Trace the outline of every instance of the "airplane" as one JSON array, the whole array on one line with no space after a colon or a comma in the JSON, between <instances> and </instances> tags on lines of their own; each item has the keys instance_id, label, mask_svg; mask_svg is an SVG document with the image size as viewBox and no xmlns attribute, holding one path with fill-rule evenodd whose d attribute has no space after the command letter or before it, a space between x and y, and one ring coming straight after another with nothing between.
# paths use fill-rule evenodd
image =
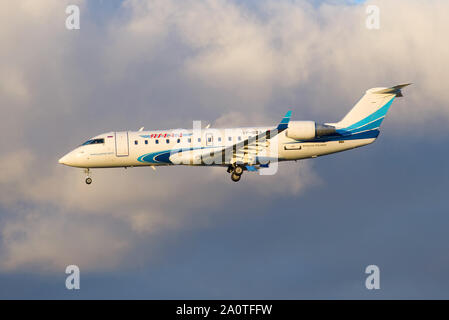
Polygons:
<instances>
[{"instance_id":1,"label":"airplane","mask_svg":"<svg viewBox=\"0 0 449 320\"><path fill-rule=\"evenodd\" d=\"M205 127L207 128L179 129L144 131L143 127L136 131L107 132L93 137L59 159L59 163L73 167L84 168L86 176L85 183L91 185L90 169L95 168L131 167L150 166L155 170L157 166L185 165L198 166L220 166L226 168L233 182L239 182L244 171L259 171L279 162L306 159L340 152L371 144L376 140L380 132L380 126L395 98L403 96L401 90L411 83L393 86L369 89L340 122L319 124L314 121L290 121L292 112L289 110L277 126L220 129Z\"/></svg>"}]
</instances>

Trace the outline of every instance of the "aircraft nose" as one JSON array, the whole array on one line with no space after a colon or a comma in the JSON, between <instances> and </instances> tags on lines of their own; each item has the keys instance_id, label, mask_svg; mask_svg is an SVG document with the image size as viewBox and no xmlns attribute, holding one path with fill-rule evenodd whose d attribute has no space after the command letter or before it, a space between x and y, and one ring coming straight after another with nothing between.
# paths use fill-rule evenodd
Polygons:
<instances>
[{"instance_id":1,"label":"aircraft nose","mask_svg":"<svg viewBox=\"0 0 449 320\"><path fill-rule=\"evenodd\" d=\"M86 158L83 151L78 151L80 150L76 149L68 153L58 160L59 163L67 166L76 167L85 167L83 166L87 163L84 162L89 159L87 158Z\"/></svg>"},{"instance_id":2,"label":"aircraft nose","mask_svg":"<svg viewBox=\"0 0 449 320\"><path fill-rule=\"evenodd\" d=\"M67 164L68 156L69 155L64 155L66 156L61 157L58 161L60 164Z\"/></svg>"},{"instance_id":3,"label":"aircraft nose","mask_svg":"<svg viewBox=\"0 0 449 320\"><path fill-rule=\"evenodd\" d=\"M72 166L76 164L76 157L73 150L59 159L58 162L61 164L69 166Z\"/></svg>"}]
</instances>

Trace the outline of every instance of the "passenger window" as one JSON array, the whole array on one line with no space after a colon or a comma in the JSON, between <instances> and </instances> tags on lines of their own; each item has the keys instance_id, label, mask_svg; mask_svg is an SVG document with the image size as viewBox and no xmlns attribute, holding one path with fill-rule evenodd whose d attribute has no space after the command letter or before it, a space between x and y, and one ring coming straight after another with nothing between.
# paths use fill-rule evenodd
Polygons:
<instances>
[{"instance_id":1,"label":"passenger window","mask_svg":"<svg viewBox=\"0 0 449 320\"><path fill-rule=\"evenodd\" d=\"M238 135L238 140L241 141L241 137L239 136Z\"/></svg>"},{"instance_id":2,"label":"passenger window","mask_svg":"<svg viewBox=\"0 0 449 320\"><path fill-rule=\"evenodd\" d=\"M198 142L201 142L201 138L198 138Z\"/></svg>"},{"instance_id":3,"label":"passenger window","mask_svg":"<svg viewBox=\"0 0 449 320\"><path fill-rule=\"evenodd\" d=\"M208 142L211 142L212 140L212 138L210 137L208 137Z\"/></svg>"},{"instance_id":4,"label":"passenger window","mask_svg":"<svg viewBox=\"0 0 449 320\"><path fill-rule=\"evenodd\" d=\"M159 140L157 138L155 141L155 144L159 144Z\"/></svg>"},{"instance_id":5,"label":"passenger window","mask_svg":"<svg viewBox=\"0 0 449 320\"><path fill-rule=\"evenodd\" d=\"M168 139L166 139L166 143L169 144L170 142L170 140Z\"/></svg>"},{"instance_id":6,"label":"passenger window","mask_svg":"<svg viewBox=\"0 0 449 320\"><path fill-rule=\"evenodd\" d=\"M180 143L180 139L177 139L177 143Z\"/></svg>"},{"instance_id":7,"label":"passenger window","mask_svg":"<svg viewBox=\"0 0 449 320\"><path fill-rule=\"evenodd\" d=\"M222 138L221 140L221 137L218 137L218 142L221 142Z\"/></svg>"},{"instance_id":8,"label":"passenger window","mask_svg":"<svg viewBox=\"0 0 449 320\"><path fill-rule=\"evenodd\" d=\"M191 143L191 138L188 138L188 142Z\"/></svg>"},{"instance_id":9,"label":"passenger window","mask_svg":"<svg viewBox=\"0 0 449 320\"><path fill-rule=\"evenodd\" d=\"M138 141L136 139L135 141L135 145L138 145Z\"/></svg>"},{"instance_id":10,"label":"passenger window","mask_svg":"<svg viewBox=\"0 0 449 320\"><path fill-rule=\"evenodd\" d=\"M228 141L232 141L232 137L228 137Z\"/></svg>"},{"instance_id":11,"label":"passenger window","mask_svg":"<svg viewBox=\"0 0 449 320\"><path fill-rule=\"evenodd\" d=\"M148 144L148 140L145 140L145 144L147 145Z\"/></svg>"}]
</instances>

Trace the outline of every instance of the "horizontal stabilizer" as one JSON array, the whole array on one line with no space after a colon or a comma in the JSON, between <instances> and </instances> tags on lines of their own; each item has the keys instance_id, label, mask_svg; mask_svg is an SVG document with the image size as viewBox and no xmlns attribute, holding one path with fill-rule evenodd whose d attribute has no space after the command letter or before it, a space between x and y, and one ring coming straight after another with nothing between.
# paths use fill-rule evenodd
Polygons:
<instances>
[{"instance_id":1,"label":"horizontal stabilizer","mask_svg":"<svg viewBox=\"0 0 449 320\"><path fill-rule=\"evenodd\" d=\"M372 93L379 94L395 94L397 98L398 97L402 97L403 96L401 90L403 88L411 84L412 83L407 83L409 84L404 84L398 85L388 88L387 88L372 92Z\"/></svg>"}]
</instances>

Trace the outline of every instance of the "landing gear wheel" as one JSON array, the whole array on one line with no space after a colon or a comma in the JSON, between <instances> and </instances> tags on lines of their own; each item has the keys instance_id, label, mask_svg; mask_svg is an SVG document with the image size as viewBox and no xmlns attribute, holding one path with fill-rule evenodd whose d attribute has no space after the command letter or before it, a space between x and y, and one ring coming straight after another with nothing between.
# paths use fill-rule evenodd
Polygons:
<instances>
[{"instance_id":1,"label":"landing gear wheel","mask_svg":"<svg viewBox=\"0 0 449 320\"><path fill-rule=\"evenodd\" d=\"M237 182L241 179L241 175L236 174L234 171L231 175L231 177L232 181Z\"/></svg>"},{"instance_id":2,"label":"landing gear wheel","mask_svg":"<svg viewBox=\"0 0 449 320\"><path fill-rule=\"evenodd\" d=\"M89 168L86 168L85 167L84 172L86 176L85 183L89 185L92 183L92 180L90 176L90 170Z\"/></svg>"},{"instance_id":3,"label":"landing gear wheel","mask_svg":"<svg viewBox=\"0 0 449 320\"><path fill-rule=\"evenodd\" d=\"M244 170L243 171L243 167L239 166L236 166L234 169L234 173L237 175L240 175L238 176L242 175L242 174Z\"/></svg>"}]
</instances>

